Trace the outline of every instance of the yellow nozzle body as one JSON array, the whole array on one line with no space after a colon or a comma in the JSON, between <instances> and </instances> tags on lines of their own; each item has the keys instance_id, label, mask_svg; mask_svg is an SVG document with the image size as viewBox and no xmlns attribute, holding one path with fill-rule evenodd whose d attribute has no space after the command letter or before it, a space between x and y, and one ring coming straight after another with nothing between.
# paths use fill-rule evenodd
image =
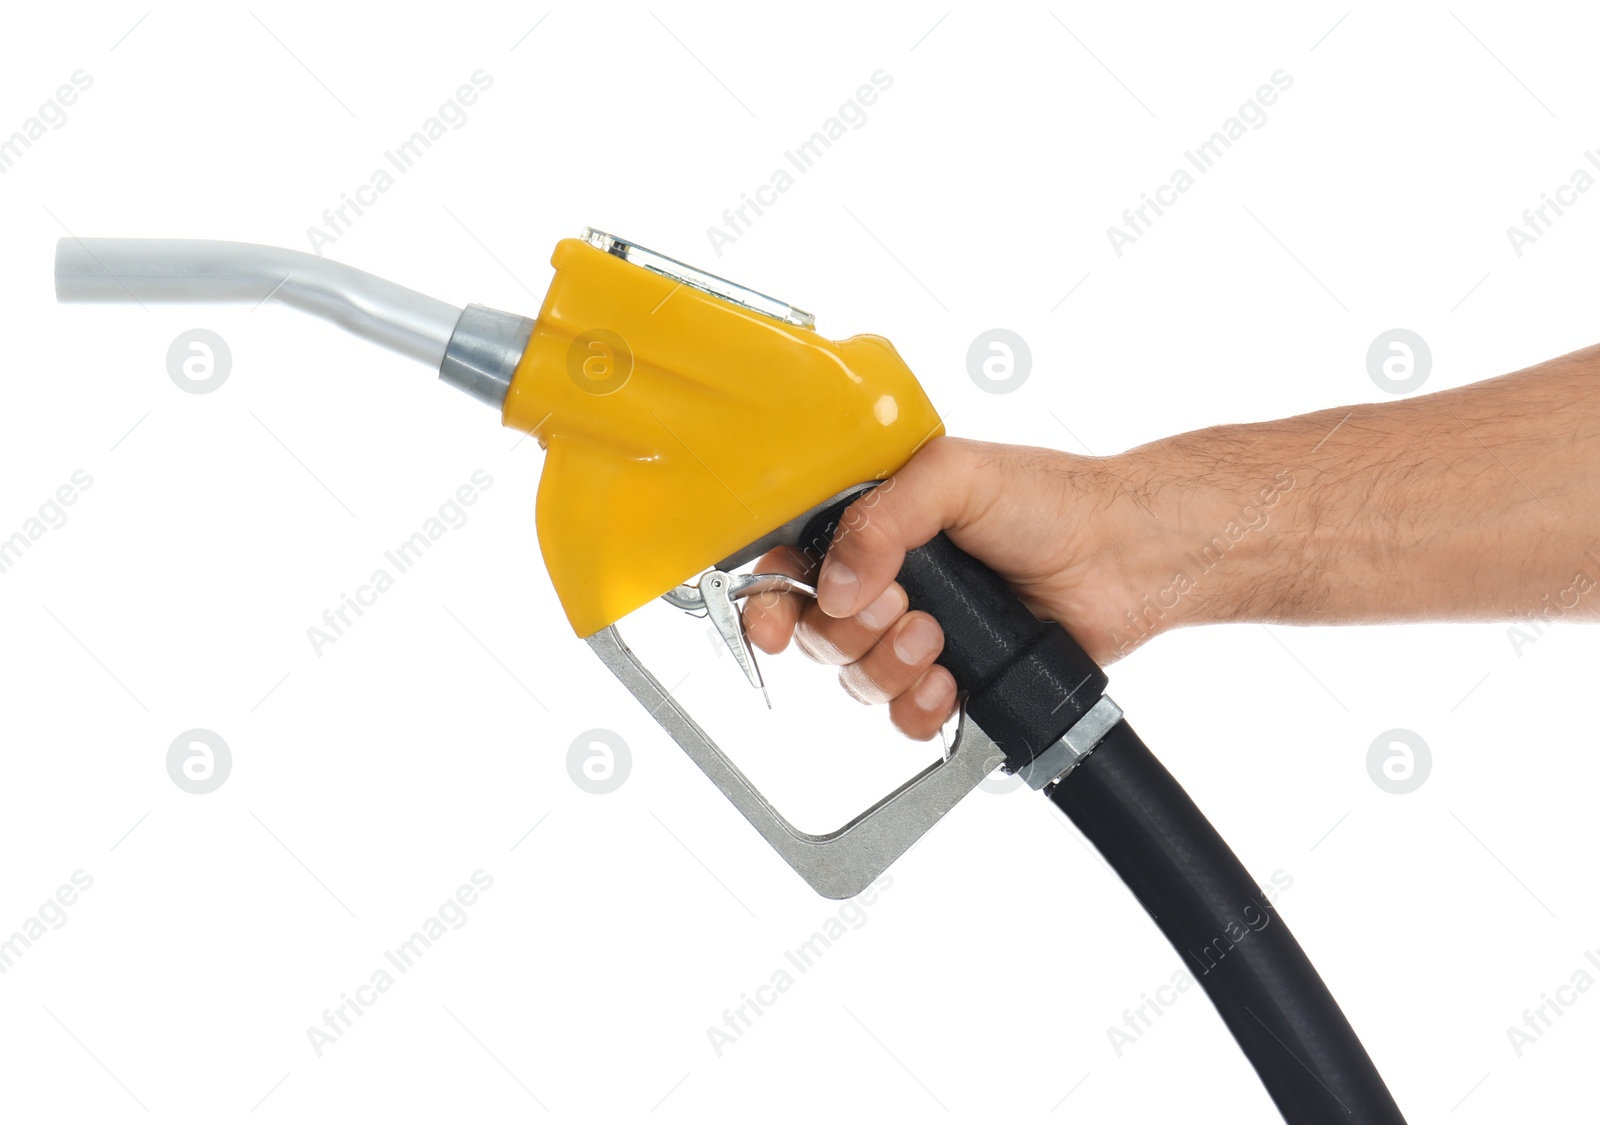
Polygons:
<instances>
[{"instance_id":1,"label":"yellow nozzle body","mask_svg":"<svg viewBox=\"0 0 1600 1125\"><path fill-rule=\"evenodd\" d=\"M575 238L559 242L551 259L556 273L504 402L504 424L533 435L548 451L537 502L537 530L548 574L578 636L587 637L854 484L892 475L924 442L944 432L938 414L889 341L869 334L837 342L641 267Z\"/></svg>"}]
</instances>

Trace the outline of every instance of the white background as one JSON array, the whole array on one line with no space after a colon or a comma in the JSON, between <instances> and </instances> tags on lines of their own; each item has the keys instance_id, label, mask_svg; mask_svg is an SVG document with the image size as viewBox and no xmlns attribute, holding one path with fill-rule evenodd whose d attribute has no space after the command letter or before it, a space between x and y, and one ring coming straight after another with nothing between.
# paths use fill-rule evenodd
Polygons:
<instances>
[{"instance_id":1,"label":"white background","mask_svg":"<svg viewBox=\"0 0 1600 1125\"><path fill-rule=\"evenodd\" d=\"M1030 792L975 793L904 860L855 928L719 1058L705 1033L837 910L798 881L573 637L545 580L531 519L541 453L418 367L283 309L57 306L50 279L58 236L194 236L307 247L307 231L481 67L494 86L327 254L453 302L535 311L556 240L595 224L814 310L830 337L873 330L894 339L958 435L1106 453L1184 429L1389 397L1367 377L1365 350L1381 330L1410 327L1432 345L1430 391L1492 376L1596 341L1593 270L1600 197L1588 195L1519 259L1504 232L1600 145L1592 91L1592 12L1467 2L1445 6L1060 7L804 5L569 7L37 5L8 15L0 76L0 135L19 127L79 68L94 84L0 179L0 291L9 357L0 425L0 535L10 535L80 468L94 484L0 580L5 772L0 807L0 937L19 927L79 868L94 884L0 979L0 1114L11 1120L720 1120L1018 1119L1274 1121L1274 1111L1205 999L1192 989L1119 1058L1106 1032L1179 967L1149 919L1052 807ZM1342 629L1214 628L1169 635L1112 669L1114 696L1258 877L1292 876L1279 904L1413 1121L1499 1122L1519 1113L1570 1119L1590 1103L1600 999L1588 992L1518 1058L1505 1033L1600 947L1593 869L1595 633L1566 622L1518 653L1502 625ZM928 759L794 654L765 663L778 712L770 727L697 622L676 620L687 698L804 824L837 820ZM1268 116L1120 259L1104 232L1281 67L1295 79ZM480 468L494 487L345 637L316 656L305 631ZM747 234L717 256L705 232L880 68L894 86ZM495 881L455 929L318 1058L306 1033L480 867ZM1017 392L993 396L967 377L968 343L997 325L1023 334L1035 368ZM1409 796L1385 793L1367 775L1368 745L1389 728L1414 730L1432 747L1432 774ZM166 374L168 343L193 326L226 338L234 369L216 393L186 394ZM233 772L213 794L189 795L167 776L168 744L195 726L227 739ZM633 771L614 794L586 794L568 776L569 745L593 727L627 740Z\"/></svg>"}]
</instances>

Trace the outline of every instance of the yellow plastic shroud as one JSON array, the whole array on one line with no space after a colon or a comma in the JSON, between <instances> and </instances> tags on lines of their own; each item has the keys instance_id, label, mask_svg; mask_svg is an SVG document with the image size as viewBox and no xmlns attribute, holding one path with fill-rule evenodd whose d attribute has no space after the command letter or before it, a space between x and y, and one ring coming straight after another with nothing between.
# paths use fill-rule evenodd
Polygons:
<instances>
[{"instance_id":1,"label":"yellow plastic shroud","mask_svg":"<svg viewBox=\"0 0 1600 1125\"><path fill-rule=\"evenodd\" d=\"M504 424L533 435L547 451L537 502L537 533L551 582L578 637L589 636L854 484L889 476L944 427L911 371L886 339L868 334L836 342L681 283L574 239L560 241L551 258L556 273L504 403Z\"/></svg>"}]
</instances>

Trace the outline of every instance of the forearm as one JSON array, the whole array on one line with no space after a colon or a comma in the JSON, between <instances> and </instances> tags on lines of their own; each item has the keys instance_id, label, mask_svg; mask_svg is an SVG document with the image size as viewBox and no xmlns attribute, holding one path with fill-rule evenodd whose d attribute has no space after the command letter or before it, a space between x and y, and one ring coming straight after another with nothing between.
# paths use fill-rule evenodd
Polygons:
<instances>
[{"instance_id":1,"label":"forearm","mask_svg":"<svg viewBox=\"0 0 1600 1125\"><path fill-rule=\"evenodd\" d=\"M1412 399L1335 409L1275 422L1212 428L1158 442L1113 459L1164 528L1162 553L1171 559L1182 596L1169 583L1156 592L1157 602L1174 602L1161 626L1216 621L1311 623L1504 619L1532 613L1595 614L1600 608L1600 388L1600 346L1486 382ZM1144 624L1153 620L1147 605L1138 611Z\"/></svg>"}]
</instances>

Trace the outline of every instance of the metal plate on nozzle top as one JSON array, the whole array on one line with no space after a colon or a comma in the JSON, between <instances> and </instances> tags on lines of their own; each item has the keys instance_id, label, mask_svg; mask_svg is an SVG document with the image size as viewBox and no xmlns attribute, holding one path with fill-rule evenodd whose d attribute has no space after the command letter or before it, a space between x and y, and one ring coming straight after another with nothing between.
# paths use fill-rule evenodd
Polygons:
<instances>
[{"instance_id":1,"label":"metal plate on nozzle top","mask_svg":"<svg viewBox=\"0 0 1600 1125\"><path fill-rule=\"evenodd\" d=\"M815 321L814 315L771 297L594 228L586 228L581 238L591 246L634 264L742 307L798 327L813 328Z\"/></svg>"}]
</instances>

